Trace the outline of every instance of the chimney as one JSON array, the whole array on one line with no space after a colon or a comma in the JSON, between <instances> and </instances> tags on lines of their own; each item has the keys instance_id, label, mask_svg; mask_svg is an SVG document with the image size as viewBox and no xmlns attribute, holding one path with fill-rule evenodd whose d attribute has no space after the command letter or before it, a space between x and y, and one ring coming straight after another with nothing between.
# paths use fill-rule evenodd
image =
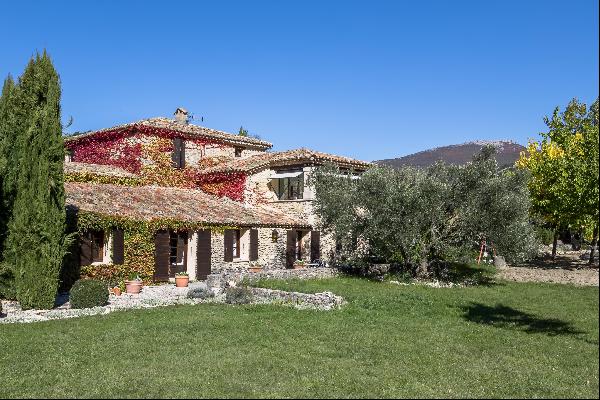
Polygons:
<instances>
[{"instance_id":1,"label":"chimney","mask_svg":"<svg viewBox=\"0 0 600 400\"><path fill-rule=\"evenodd\" d=\"M183 108L179 107L174 113L175 121L182 124L188 124L188 111Z\"/></svg>"}]
</instances>

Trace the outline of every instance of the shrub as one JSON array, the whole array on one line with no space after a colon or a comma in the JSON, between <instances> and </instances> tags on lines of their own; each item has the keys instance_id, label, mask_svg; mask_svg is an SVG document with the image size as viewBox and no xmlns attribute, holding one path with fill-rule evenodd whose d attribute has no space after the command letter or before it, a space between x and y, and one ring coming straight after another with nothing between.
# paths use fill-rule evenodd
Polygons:
<instances>
[{"instance_id":1,"label":"shrub","mask_svg":"<svg viewBox=\"0 0 600 400\"><path fill-rule=\"evenodd\" d=\"M109 296L107 287L104 282L96 280L78 280L73 286L70 292L70 303L72 308L88 308L107 305Z\"/></svg>"},{"instance_id":2,"label":"shrub","mask_svg":"<svg viewBox=\"0 0 600 400\"><path fill-rule=\"evenodd\" d=\"M191 299L206 299L214 297L214 293L210 290L206 288L200 287L196 287L195 288L191 288L188 292L187 297Z\"/></svg>"},{"instance_id":3,"label":"shrub","mask_svg":"<svg viewBox=\"0 0 600 400\"><path fill-rule=\"evenodd\" d=\"M225 302L228 304L247 304L251 302L254 297L252 292L249 288L245 287L231 287L226 289L226 297Z\"/></svg>"}]
</instances>

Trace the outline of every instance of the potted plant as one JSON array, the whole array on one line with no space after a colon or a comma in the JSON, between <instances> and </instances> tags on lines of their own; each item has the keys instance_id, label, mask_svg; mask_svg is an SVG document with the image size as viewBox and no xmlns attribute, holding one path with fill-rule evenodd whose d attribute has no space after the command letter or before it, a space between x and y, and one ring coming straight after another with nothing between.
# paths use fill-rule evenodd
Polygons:
<instances>
[{"instance_id":1,"label":"potted plant","mask_svg":"<svg viewBox=\"0 0 600 400\"><path fill-rule=\"evenodd\" d=\"M139 275L134 273L130 275L130 279L125 281L126 293L131 294L139 294L141 290L143 284L142 280L139 276Z\"/></svg>"},{"instance_id":2,"label":"potted plant","mask_svg":"<svg viewBox=\"0 0 600 400\"><path fill-rule=\"evenodd\" d=\"M189 276L187 272L180 272L176 273L175 278L176 287L187 287L189 283Z\"/></svg>"},{"instance_id":3,"label":"potted plant","mask_svg":"<svg viewBox=\"0 0 600 400\"><path fill-rule=\"evenodd\" d=\"M296 260L293 265L293 269L301 269L306 267L306 263L305 261L300 259L301 260Z\"/></svg>"},{"instance_id":4,"label":"potted plant","mask_svg":"<svg viewBox=\"0 0 600 400\"><path fill-rule=\"evenodd\" d=\"M262 272L263 268L259 263L255 262L250 262L248 267L248 271L252 273L255 273Z\"/></svg>"}]
</instances>

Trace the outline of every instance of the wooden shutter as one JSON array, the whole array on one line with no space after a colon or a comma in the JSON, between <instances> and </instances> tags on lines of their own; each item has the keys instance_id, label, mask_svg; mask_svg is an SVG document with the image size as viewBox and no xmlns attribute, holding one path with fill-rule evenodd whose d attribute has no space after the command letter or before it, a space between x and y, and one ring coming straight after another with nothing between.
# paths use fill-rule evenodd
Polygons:
<instances>
[{"instance_id":1,"label":"wooden shutter","mask_svg":"<svg viewBox=\"0 0 600 400\"><path fill-rule=\"evenodd\" d=\"M80 266L86 266L92 264L92 247L91 232L86 232L80 236Z\"/></svg>"},{"instance_id":2,"label":"wooden shutter","mask_svg":"<svg viewBox=\"0 0 600 400\"><path fill-rule=\"evenodd\" d=\"M249 259L250 261L254 261L258 260L258 230L256 229L251 229L250 232L250 240Z\"/></svg>"},{"instance_id":3,"label":"wooden shutter","mask_svg":"<svg viewBox=\"0 0 600 400\"><path fill-rule=\"evenodd\" d=\"M321 256L320 243L320 232L318 231L311 231L311 262L314 262L316 260L320 260Z\"/></svg>"},{"instance_id":4,"label":"wooden shutter","mask_svg":"<svg viewBox=\"0 0 600 400\"><path fill-rule=\"evenodd\" d=\"M173 142L172 163L174 168L184 168L185 164L185 141L181 138L173 138Z\"/></svg>"},{"instance_id":5,"label":"wooden shutter","mask_svg":"<svg viewBox=\"0 0 600 400\"><path fill-rule=\"evenodd\" d=\"M234 231L232 230L225 230L224 233L224 261L228 262L232 262L233 260L233 249Z\"/></svg>"},{"instance_id":6,"label":"wooden shutter","mask_svg":"<svg viewBox=\"0 0 600 400\"><path fill-rule=\"evenodd\" d=\"M154 281L168 281L169 277L170 251L170 236L168 231L158 231L155 236L155 262Z\"/></svg>"},{"instance_id":7,"label":"wooden shutter","mask_svg":"<svg viewBox=\"0 0 600 400\"><path fill-rule=\"evenodd\" d=\"M113 229L112 234L112 258L113 264L124 264L124 231L121 229Z\"/></svg>"},{"instance_id":8,"label":"wooden shutter","mask_svg":"<svg viewBox=\"0 0 600 400\"><path fill-rule=\"evenodd\" d=\"M286 268L292 268L295 260L296 260L296 248L297 234L295 230L287 230L286 257Z\"/></svg>"},{"instance_id":9,"label":"wooden shutter","mask_svg":"<svg viewBox=\"0 0 600 400\"><path fill-rule=\"evenodd\" d=\"M205 280L209 274L211 274L211 230L202 230L197 232L197 251L196 280Z\"/></svg>"},{"instance_id":10,"label":"wooden shutter","mask_svg":"<svg viewBox=\"0 0 600 400\"><path fill-rule=\"evenodd\" d=\"M185 166L185 142L182 138L180 141L179 161L179 168L184 168Z\"/></svg>"}]
</instances>

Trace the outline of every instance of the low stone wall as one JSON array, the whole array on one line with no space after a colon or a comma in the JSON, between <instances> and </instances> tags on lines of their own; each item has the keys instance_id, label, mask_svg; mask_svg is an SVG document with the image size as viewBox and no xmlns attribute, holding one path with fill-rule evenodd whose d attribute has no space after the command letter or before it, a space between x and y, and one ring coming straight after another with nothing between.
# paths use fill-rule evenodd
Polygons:
<instances>
[{"instance_id":1,"label":"low stone wall","mask_svg":"<svg viewBox=\"0 0 600 400\"><path fill-rule=\"evenodd\" d=\"M206 281L207 287L217 294L221 293L227 286L234 286L243 281L252 282L264 279L275 279L279 280L300 279L323 279L333 277L337 275L337 270L330 268L304 268L302 269L286 269L266 270L259 272L226 272L218 274L212 274L208 276Z\"/></svg>"},{"instance_id":2,"label":"low stone wall","mask_svg":"<svg viewBox=\"0 0 600 400\"><path fill-rule=\"evenodd\" d=\"M281 303L292 306L299 309L307 309L330 310L339 308L346 303L343 298L330 292L326 292L311 294L261 288L251 288L252 292L255 297L253 303L263 303L267 304L276 303Z\"/></svg>"}]
</instances>

